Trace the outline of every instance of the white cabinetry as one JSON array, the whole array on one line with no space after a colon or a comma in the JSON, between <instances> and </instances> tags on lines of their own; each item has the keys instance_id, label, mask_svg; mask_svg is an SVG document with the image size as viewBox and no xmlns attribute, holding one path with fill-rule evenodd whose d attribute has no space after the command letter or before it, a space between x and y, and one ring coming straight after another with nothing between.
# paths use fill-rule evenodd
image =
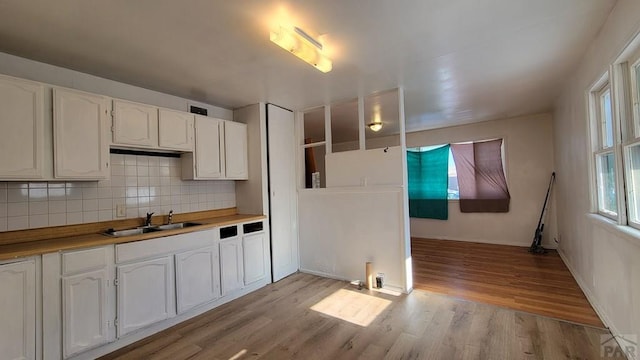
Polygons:
<instances>
[{"instance_id":1,"label":"white cabinetry","mask_svg":"<svg viewBox=\"0 0 640 360\"><path fill-rule=\"evenodd\" d=\"M193 151L194 135L194 115L189 113L166 109L159 109L158 119L159 135L159 147L165 149L188 151Z\"/></svg>"},{"instance_id":2,"label":"white cabinetry","mask_svg":"<svg viewBox=\"0 0 640 360\"><path fill-rule=\"evenodd\" d=\"M114 340L113 327L113 300L114 290L111 282L113 278L113 245L99 248L88 249L64 253L62 255L62 300L63 314L62 318L63 340L63 354L65 358L109 342Z\"/></svg>"},{"instance_id":3,"label":"white cabinetry","mask_svg":"<svg viewBox=\"0 0 640 360\"><path fill-rule=\"evenodd\" d=\"M239 180L248 178L247 141L247 128L244 124L196 115L195 120L195 153L182 154L183 166L182 175L183 179L205 180L210 179L234 179Z\"/></svg>"},{"instance_id":4,"label":"white cabinetry","mask_svg":"<svg viewBox=\"0 0 640 360\"><path fill-rule=\"evenodd\" d=\"M224 126L225 161L225 177L228 179L233 179L246 180L248 177L247 142L247 125L240 123L225 121Z\"/></svg>"},{"instance_id":5,"label":"white cabinetry","mask_svg":"<svg viewBox=\"0 0 640 360\"><path fill-rule=\"evenodd\" d=\"M262 232L247 234L243 236L242 243L243 254L244 274L244 284L248 285L262 279L266 276L266 267L265 254L267 249L265 241L267 236Z\"/></svg>"},{"instance_id":6,"label":"white cabinetry","mask_svg":"<svg viewBox=\"0 0 640 360\"><path fill-rule=\"evenodd\" d=\"M0 296L0 318L2 322L0 329L0 357L11 360L16 359L36 359L36 294L35 261L29 260L0 266L0 288L3 292Z\"/></svg>"},{"instance_id":7,"label":"white cabinetry","mask_svg":"<svg viewBox=\"0 0 640 360\"><path fill-rule=\"evenodd\" d=\"M182 313L192 308L217 298L220 296L220 278L218 252L217 247L211 246L201 249L193 250L177 254L175 258L176 264L176 275L177 309L178 313Z\"/></svg>"},{"instance_id":8,"label":"white cabinetry","mask_svg":"<svg viewBox=\"0 0 640 360\"><path fill-rule=\"evenodd\" d=\"M223 120L196 115L195 118L195 149L194 153L187 153L182 155L182 175L183 179L219 179L224 177L224 166L221 142L224 139L220 136L223 130Z\"/></svg>"},{"instance_id":9,"label":"white cabinetry","mask_svg":"<svg viewBox=\"0 0 640 360\"><path fill-rule=\"evenodd\" d=\"M1 130L0 135L0 179L5 180L28 179L36 179L43 178L44 134L44 108L43 101L44 88L42 84L4 76L0 76L0 126Z\"/></svg>"},{"instance_id":10,"label":"white cabinetry","mask_svg":"<svg viewBox=\"0 0 640 360\"><path fill-rule=\"evenodd\" d=\"M225 239L220 241L220 260L221 272L222 294L224 296L242 288L244 284L243 277L243 260L242 241L240 237L236 236L236 237Z\"/></svg>"},{"instance_id":11,"label":"white cabinetry","mask_svg":"<svg viewBox=\"0 0 640 360\"><path fill-rule=\"evenodd\" d=\"M158 147L158 107L121 100L113 100L113 145L119 145L152 148Z\"/></svg>"},{"instance_id":12,"label":"white cabinetry","mask_svg":"<svg viewBox=\"0 0 640 360\"><path fill-rule=\"evenodd\" d=\"M117 300L118 338L133 331L174 316L175 312L175 300L173 256L166 256L160 258L117 266L117 277L118 281Z\"/></svg>"},{"instance_id":13,"label":"white cabinetry","mask_svg":"<svg viewBox=\"0 0 640 360\"><path fill-rule=\"evenodd\" d=\"M109 152L107 136L108 107L109 103L108 98L101 96L68 89L54 88L53 93L53 99L54 161L55 177L62 179L95 180L109 178Z\"/></svg>"}]
</instances>

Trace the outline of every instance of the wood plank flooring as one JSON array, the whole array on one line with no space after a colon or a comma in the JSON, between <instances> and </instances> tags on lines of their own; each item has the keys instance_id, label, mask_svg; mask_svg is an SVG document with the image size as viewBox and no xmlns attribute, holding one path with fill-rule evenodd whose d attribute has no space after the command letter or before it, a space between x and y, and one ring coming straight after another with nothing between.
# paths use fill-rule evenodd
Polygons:
<instances>
[{"instance_id":1,"label":"wood plank flooring","mask_svg":"<svg viewBox=\"0 0 640 360\"><path fill-rule=\"evenodd\" d=\"M101 359L212 359L441 359L445 360L466 359L496 360L531 359L599 359L601 338L611 336L607 330L578 325L489 305L459 299L416 289L412 294L395 296L365 289L359 290L348 283L306 274L298 273L178 325L105 356Z\"/></svg>"},{"instance_id":2,"label":"wood plank flooring","mask_svg":"<svg viewBox=\"0 0 640 360\"><path fill-rule=\"evenodd\" d=\"M412 238L412 251L414 279L414 288L431 291L474 301L495 305L569 321L603 328L604 326L569 271L555 250L551 250L545 255L534 255L527 252L527 248L511 246L473 243L456 241Z\"/></svg>"}]
</instances>

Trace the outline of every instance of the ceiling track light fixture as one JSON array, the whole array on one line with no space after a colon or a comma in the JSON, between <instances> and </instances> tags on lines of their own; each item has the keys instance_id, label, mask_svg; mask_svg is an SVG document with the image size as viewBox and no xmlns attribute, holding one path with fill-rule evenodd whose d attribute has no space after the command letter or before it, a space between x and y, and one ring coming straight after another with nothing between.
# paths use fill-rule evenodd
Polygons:
<instances>
[{"instance_id":1,"label":"ceiling track light fixture","mask_svg":"<svg viewBox=\"0 0 640 360\"><path fill-rule=\"evenodd\" d=\"M314 67L324 73L326 73L332 70L332 61L322 54L323 45L300 28L294 27L293 31L282 26L280 26L277 30L270 33L270 40L285 50L291 53Z\"/></svg>"}]
</instances>

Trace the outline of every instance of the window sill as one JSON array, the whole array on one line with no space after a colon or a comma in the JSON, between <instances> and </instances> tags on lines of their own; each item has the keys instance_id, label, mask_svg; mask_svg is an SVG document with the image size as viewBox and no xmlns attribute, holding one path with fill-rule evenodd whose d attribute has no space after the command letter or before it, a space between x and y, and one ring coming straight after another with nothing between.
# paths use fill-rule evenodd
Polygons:
<instances>
[{"instance_id":1,"label":"window sill","mask_svg":"<svg viewBox=\"0 0 640 360\"><path fill-rule=\"evenodd\" d=\"M593 223L600 226L606 230L631 242L637 245L640 245L640 230L634 228L630 226L617 224L617 222L606 217L600 214L588 213L587 218Z\"/></svg>"}]
</instances>

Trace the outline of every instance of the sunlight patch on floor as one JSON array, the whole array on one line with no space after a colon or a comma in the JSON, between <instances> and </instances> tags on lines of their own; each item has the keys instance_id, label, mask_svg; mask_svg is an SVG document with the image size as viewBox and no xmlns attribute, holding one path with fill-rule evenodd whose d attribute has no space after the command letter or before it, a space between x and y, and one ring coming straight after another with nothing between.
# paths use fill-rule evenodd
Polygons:
<instances>
[{"instance_id":1,"label":"sunlight patch on floor","mask_svg":"<svg viewBox=\"0 0 640 360\"><path fill-rule=\"evenodd\" d=\"M340 289L322 300L311 307L312 310L361 326L365 327L372 323L378 315L382 313L392 302L382 298L361 293L344 289Z\"/></svg>"}]
</instances>

